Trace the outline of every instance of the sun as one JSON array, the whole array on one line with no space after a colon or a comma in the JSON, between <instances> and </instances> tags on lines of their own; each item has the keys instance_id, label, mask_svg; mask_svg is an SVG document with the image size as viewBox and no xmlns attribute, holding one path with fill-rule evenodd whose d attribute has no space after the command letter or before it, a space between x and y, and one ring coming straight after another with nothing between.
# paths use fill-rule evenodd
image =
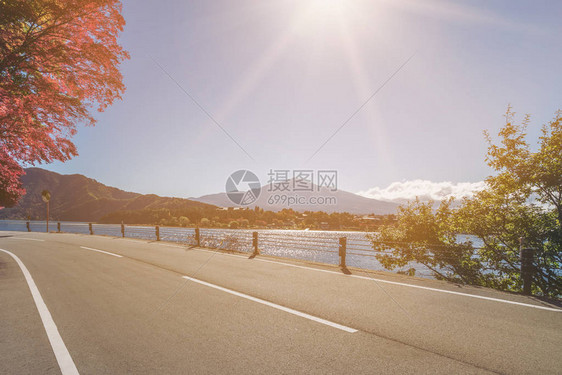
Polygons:
<instances>
[{"instance_id":1,"label":"sun","mask_svg":"<svg viewBox=\"0 0 562 375\"><path fill-rule=\"evenodd\" d=\"M347 11L348 11L353 0L309 0L303 2L309 13L309 16L322 18L329 17L329 18L343 15Z\"/></svg>"},{"instance_id":2,"label":"sun","mask_svg":"<svg viewBox=\"0 0 562 375\"><path fill-rule=\"evenodd\" d=\"M342 0L309 0L311 7L315 8L319 11L330 12L341 12L349 5L350 1Z\"/></svg>"},{"instance_id":3,"label":"sun","mask_svg":"<svg viewBox=\"0 0 562 375\"><path fill-rule=\"evenodd\" d=\"M300 0L297 15L301 31L313 33L320 31L329 31L345 20L352 18L354 11L357 7L357 3L361 0Z\"/></svg>"}]
</instances>

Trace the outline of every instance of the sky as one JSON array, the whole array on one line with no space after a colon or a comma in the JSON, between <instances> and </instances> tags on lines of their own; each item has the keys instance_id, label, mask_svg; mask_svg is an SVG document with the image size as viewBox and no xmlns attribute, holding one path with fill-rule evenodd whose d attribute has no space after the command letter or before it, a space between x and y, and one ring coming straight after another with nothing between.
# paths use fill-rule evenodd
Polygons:
<instances>
[{"instance_id":1,"label":"sky","mask_svg":"<svg viewBox=\"0 0 562 375\"><path fill-rule=\"evenodd\" d=\"M265 185L270 170L338 170L338 189L387 200L426 193L435 198L455 192L458 196L481 186L481 181L494 172L484 163L487 147L482 131L496 133L505 122L504 114L509 104L520 118L527 113L532 115L528 138L535 143L542 125L552 119L556 110L562 109L562 2L542 1L330 0L196 0L137 1L123 0L123 13L127 24L119 40L132 57L121 65L126 89L123 99L97 115L96 127L80 127L74 140L80 155L67 162L40 166L64 174L79 173L127 191L182 197L195 197L224 191L228 176L239 168L253 171Z\"/></svg>"}]
</instances>

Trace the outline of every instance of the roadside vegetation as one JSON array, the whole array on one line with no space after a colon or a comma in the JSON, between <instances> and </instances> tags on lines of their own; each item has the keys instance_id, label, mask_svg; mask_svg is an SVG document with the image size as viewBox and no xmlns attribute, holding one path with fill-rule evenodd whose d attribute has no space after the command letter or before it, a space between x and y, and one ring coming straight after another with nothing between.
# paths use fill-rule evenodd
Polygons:
<instances>
[{"instance_id":1,"label":"roadside vegetation","mask_svg":"<svg viewBox=\"0 0 562 375\"><path fill-rule=\"evenodd\" d=\"M178 209L168 208L133 210L123 210L110 213L101 218L99 223L113 223L142 224L185 227L226 228L234 229L243 228L305 229L318 230L345 230L374 231L380 226L394 222L396 215L355 215L348 213L328 213L320 211L314 211L298 212L291 209L284 209L278 212L268 211L259 207L253 208L220 208L192 207L194 208Z\"/></svg>"},{"instance_id":2,"label":"roadside vegetation","mask_svg":"<svg viewBox=\"0 0 562 375\"><path fill-rule=\"evenodd\" d=\"M484 133L489 145L486 162L497 173L486 179L486 189L476 193L473 197L464 199L460 206L453 206L451 201L442 202L437 210L432 210L432 203L414 201L399 208L396 223L381 226L376 233L370 236L379 261L389 270L407 266L410 261L423 264L439 279L477 285L518 292L522 290L520 266L520 248L532 248L534 252L534 271L533 294L557 297L562 296L562 112L557 112L553 120L544 126L536 148L527 141L526 130L531 119L527 115L520 125L514 122L514 113L508 108L505 126L498 132L499 142L495 143L490 134ZM461 234L469 234L477 237L479 241L461 240ZM413 268L408 273L416 274Z\"/></svg>"},{"instance_id":3,"label":"roadside vegetation","mask_svg":"<svg viewBox=\"0 0 562 375\"><path fill-rule=\"evenodd\" d=\"M92 113L93 109L102 112L124 93L123 77L119 70L121 62L129 58L128 53L118 44L118 36L126 23L121 13L122 5L119 0L85 0L63 1L41 0L1 0L0 5L0 207L13 207L25 193L21 180L24 171L21 164L32 165L57 161L66 161L79 154L71 139L76 133L78 124L94 125L96 121Z\"/></svg>"}]
</instances>

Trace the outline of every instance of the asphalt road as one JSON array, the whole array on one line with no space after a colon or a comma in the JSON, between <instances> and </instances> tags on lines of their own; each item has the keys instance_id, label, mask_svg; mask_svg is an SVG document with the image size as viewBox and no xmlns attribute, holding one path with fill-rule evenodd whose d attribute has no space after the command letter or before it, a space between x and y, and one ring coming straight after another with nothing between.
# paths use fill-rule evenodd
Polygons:
<instances>
[{"instance_id":1,"label":"asphalt road","mask_svg":"<svg viewBox=\"0 0 562 375\"><path fill-rule=\"evenodd\" d=\"M362 273L352 269L352 275L344 275L335 267L259 256L255 258L161 243L89 235L0 232L0 374L76 374L299 373L402 373L454 374L493 373L516 374L560 374L562 370L562 308L532 298L485 289L383 273Z\"/></svg>"}]
</instances>

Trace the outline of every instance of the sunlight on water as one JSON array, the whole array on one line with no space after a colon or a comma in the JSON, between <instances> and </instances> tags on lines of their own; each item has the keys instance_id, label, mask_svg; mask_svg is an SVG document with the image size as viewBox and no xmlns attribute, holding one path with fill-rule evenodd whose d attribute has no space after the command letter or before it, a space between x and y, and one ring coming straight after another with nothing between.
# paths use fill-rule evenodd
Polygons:
<instances>
[{"instance_id":1,"label":"sunlight on water","mask_svg":"<svg viewBox=\"0 0 562 375\"><path fill-rule=\"evenodd\" d=\"M339 231L272 230L268 229L248 230L235 230L200 228L200 242L203 247L251 253L253 252L253 232L258 232L258 245L261 254L336 265L340 263L339 250L339 237L347 237L347 266L373 270L385 270L375 257L375 252L365 232ZM195 228L160 227L160 240L192 245L196 245ZM126 225L125 230L125 237L149 240L156 240L155 226L138 226ZM121 237L121 226L117 224L93 224L94 234ZM61 232L84 234L89 234L89 227L87 223L73 222L61 222ZM18 220L0 220L0 231L27 231L26 222ZM395 271L405 271L411 268L416 269L416 276L432 278L431 273L422 265L413 263ZM47 224L43 221L31 221L30 226L32 232L45 232ZM49 231L57 231L57 222L49 222Z\"/></svg>"}]
</instances>

